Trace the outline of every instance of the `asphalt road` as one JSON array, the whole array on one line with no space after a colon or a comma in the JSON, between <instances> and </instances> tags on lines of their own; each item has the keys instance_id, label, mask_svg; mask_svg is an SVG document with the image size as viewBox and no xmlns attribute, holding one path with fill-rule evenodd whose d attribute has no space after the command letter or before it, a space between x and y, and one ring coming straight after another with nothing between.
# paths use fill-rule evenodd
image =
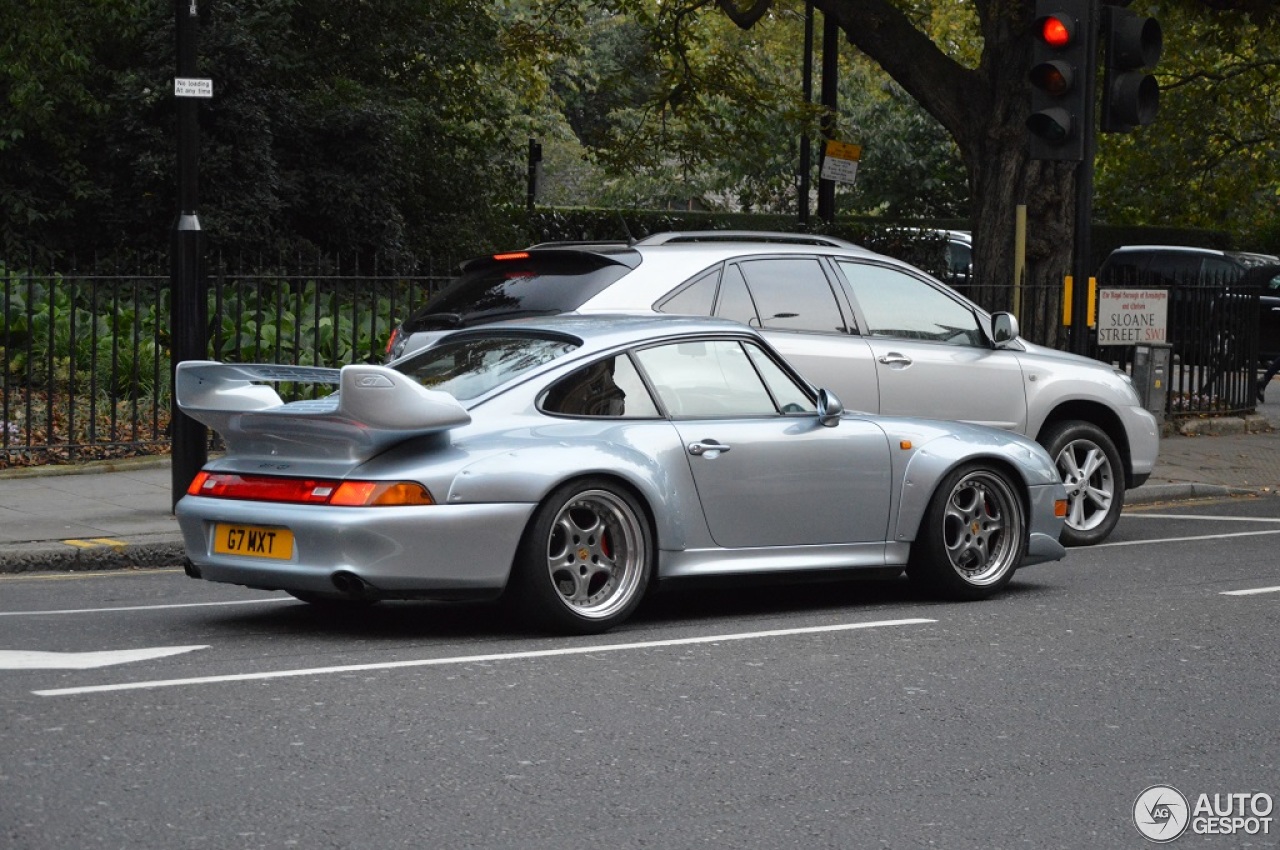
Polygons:
<instances>
[{"instance_id":1,"label":"asphalt road","mask_svg":"<svg viewBox=\"0 0 1280 850\"><path fill-rule=\"evenodd\" d=\"M1108 543L1023 572L999 599L943 605L916 597L904 581L732 589L688 589L660 594L622 628L603 637L568 639L527 635L505 623L497 607L395 603L337 620L285 597L189 580L178 571L5 576L0 587L0 848L556 848L1119 848L1148 846L1133 822L1134 801L1149 785L1172 784L1194 805L1199 794L1280 794L1280 501L1266 498L1130 509ZM1280 812L1272 812L1268 834L1182 835L1177 846L1280 847Z\"/></svg>"}]
</instances>

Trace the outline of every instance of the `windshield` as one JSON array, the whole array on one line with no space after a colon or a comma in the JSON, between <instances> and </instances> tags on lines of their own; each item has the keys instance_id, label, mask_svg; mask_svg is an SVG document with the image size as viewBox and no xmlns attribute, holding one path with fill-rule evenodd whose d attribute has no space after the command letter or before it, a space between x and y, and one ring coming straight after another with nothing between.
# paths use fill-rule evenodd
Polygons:
<instances>
[{"instance_id":1,"label":"windshield","mask_svg":"<svg viewBox=\"0 0 1280 850\"><path fill-rule=\"evenodd\" d=\"M474 399L516 378L577 348L579 344L562 337L541 337L532 335L507 333L460 337L446 340L396 364L393 368L412 377L429 389L447 392L460 401Z\"/></svg>"}]
</instances>

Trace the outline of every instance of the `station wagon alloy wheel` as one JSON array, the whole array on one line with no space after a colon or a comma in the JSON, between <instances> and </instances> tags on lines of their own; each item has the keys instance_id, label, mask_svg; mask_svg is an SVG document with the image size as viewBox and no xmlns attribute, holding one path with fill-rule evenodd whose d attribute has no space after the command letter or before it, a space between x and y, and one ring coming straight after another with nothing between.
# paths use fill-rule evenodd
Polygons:
<instances>
[{"instance_id":1,"label":"station wagon alloy wheel","mask_svg":"<svg viewBox=\"0 0 1280 850\"><path fill-rule=\"evenodd\" d=\"M1093 545L1107 538L1120 516L1125 492L1123 467L1117 451L1105 432L1090 423L1073 421L1059 424L1044 436L1043 443L1056 465L1067 491L1068 511L1061 541L1068 546Z\"/></svg>"}]
</instances>

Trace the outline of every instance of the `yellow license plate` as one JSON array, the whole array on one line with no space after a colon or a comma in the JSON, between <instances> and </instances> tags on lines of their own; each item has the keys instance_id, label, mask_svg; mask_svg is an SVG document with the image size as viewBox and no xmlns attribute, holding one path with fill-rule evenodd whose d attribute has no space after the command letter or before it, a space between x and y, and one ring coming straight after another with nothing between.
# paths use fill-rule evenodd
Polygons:
<instances>
[{"instance_id":1,"label":"yellow license plate","mask_svg":"<svg viewBox=\"0 0 1280 850\"><path fill-rule=\"evenodd\" d=\"M253 526L219 523L215 525L214 553L286 560L292 558L293 544L293 533L286 528Z\"/></svg>"}]
</instances>

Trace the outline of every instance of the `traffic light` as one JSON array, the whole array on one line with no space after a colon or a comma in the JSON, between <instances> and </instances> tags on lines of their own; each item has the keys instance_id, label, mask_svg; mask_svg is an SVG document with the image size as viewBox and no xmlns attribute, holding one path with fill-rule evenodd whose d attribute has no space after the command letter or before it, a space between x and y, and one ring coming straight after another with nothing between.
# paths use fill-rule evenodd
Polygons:
<instances>
[{"instance_id":1,"label":"traffic light","mask_svg":"<svg viewBox=\"0 0 1280 850\"><path fill-rule=\"evenodd\" d=\"M1086 137L1091 133L1093 100L1092 93L1095 69L1094 0L1036 0L1032 65L1029 78L1032 88L1032 112L1026 123L1030 133L1031 159L1083 161Z\"/></svg>"},{"instance_id":2,"label":"traffic light","mask_svg":"<svg viewBox=\"0 0 1280 850\"><path fill-rule=\"evenodd\" d=\"M1156 66L1162 51L1162 31L1157 19L1143 16L1124 8L1109 6L1104 8L1105 46L1105 74L1102 97L1101 128L1103 132L1123 133L1152 122L1158 109L1159 89L1155 78L1145 70Z\"/></svg>"}]
</instances>

